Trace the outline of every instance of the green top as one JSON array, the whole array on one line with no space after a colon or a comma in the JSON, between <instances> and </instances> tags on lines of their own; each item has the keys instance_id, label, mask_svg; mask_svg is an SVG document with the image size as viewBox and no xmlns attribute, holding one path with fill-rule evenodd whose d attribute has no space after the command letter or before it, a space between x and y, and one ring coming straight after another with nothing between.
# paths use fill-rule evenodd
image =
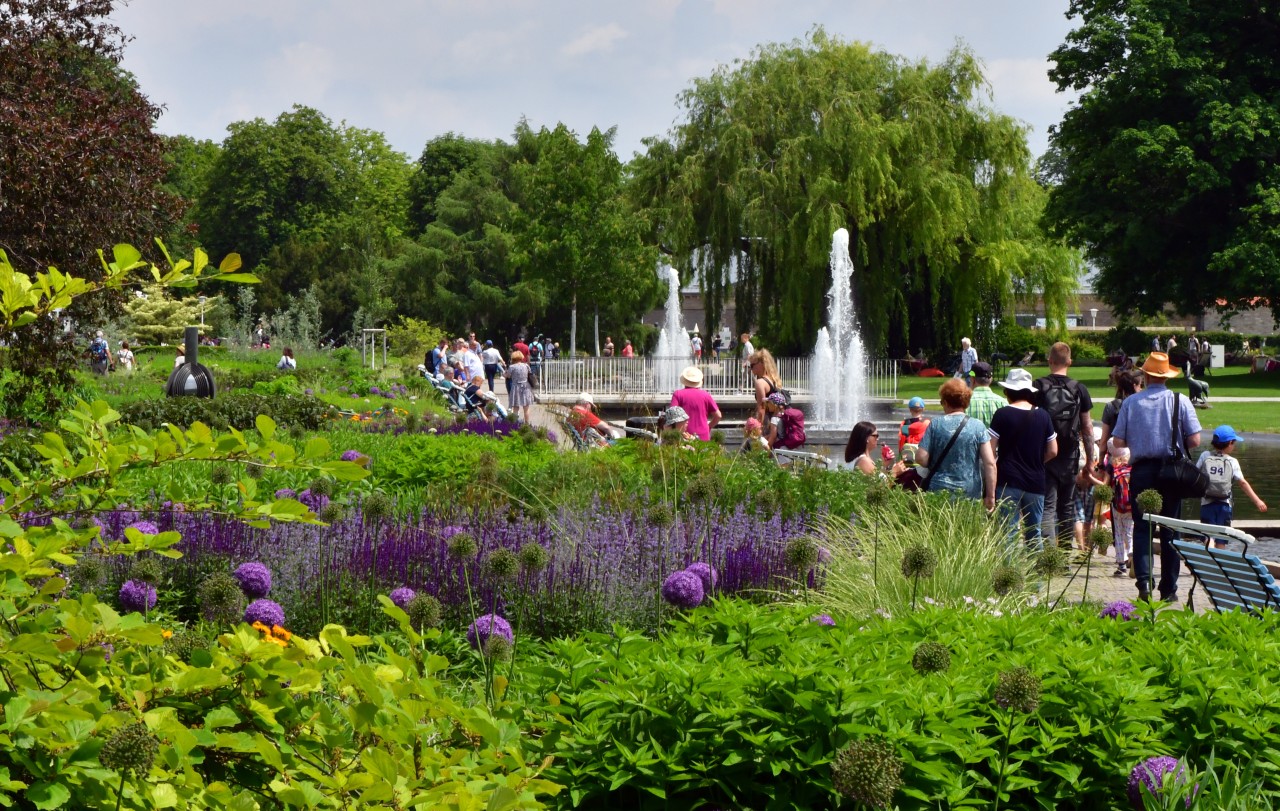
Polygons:
<instances>
[{"instance_id":1,"label":"green top","mask_svg":"<svg viewBox=\"0 0 1280 811\"><path fill-rule=\"evenodd\" d=\"M966 413L973 419L981 421L985 427L990 428L991 420L996 410L1009 404L1005 397L995 392L988 386L974 387L968 408Z\"/></svg>"}]
</instances>

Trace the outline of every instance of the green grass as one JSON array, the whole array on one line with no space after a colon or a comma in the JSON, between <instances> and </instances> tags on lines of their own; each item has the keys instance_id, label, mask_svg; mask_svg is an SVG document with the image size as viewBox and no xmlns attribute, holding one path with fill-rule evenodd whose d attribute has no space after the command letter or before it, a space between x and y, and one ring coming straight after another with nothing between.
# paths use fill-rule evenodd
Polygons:
<instances>
[{"instance_id":1,"label":"green grass","mask_svg":"<svg viewBox=\"0 0 1280 811\"><path fill-rule=\"evenodd\" d=\"M1277 403L1232 403L1214 402L1217 397L1280 397L1280 372L1251 373L1247 367L1234 366L1213 371L1213 375L1207 378L1211 388L1211 409L1198 411L1202 425L1209 427L1228 423L1238 431L1272 433L1280 433L1280 421L1276 417ZM1114 396L1114 390L1107 382L1109 367L1080 366L1071 368L1071 376L1088 385L1095 404L1091 413L1095 419L1100 418L1103 408ZM934 408L938 401L938 390L947 378L924 378L901 375L898 379L898 396L903 400L920 395ZM1048 366L1030 366L1026 369L1036 378L1048 374ZM1181 377L1171 381L1174 390L1186 393L1186 383Z\"/></svg>"}]
</instances>

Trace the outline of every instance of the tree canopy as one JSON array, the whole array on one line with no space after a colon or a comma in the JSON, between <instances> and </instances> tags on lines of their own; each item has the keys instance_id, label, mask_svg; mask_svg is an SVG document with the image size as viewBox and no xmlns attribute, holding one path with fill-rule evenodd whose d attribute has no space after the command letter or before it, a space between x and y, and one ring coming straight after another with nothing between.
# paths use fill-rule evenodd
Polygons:
<instances>
[{"instance_id":1,"label":"tree canopy","mask_svg":"<svg viewBox=\"0 0 1280 811\"><path fill-rule=\"evenodd\" d=\"M1251 306L1260 297L1275 304L1280 293L1280 50L1280 6L1255 2L1190 3L1183 0L1073 0L1067 14L1080 23L1052 56L1057 66L1049 73L1060 89L1080 90L1081 96L1051 133L1045 173L1053 183L1046 215L1055 230L1083 248L1098 270L1094 288L1119 312L1157 313L1169 302L1183 313L1195 313L1225 298L1228 308Z\"/></svg>"},{"instance_id":2,"label":"tree canopy","mask_svg":"<svg viewBox=\"0 0 1280 811\"><path fill-rule=\"evenodd\" d=\"M857 43L845 43L816 29L806 40L760 47L748 60L716 70L681 96L686 115L667 139L651 139L635 166L635 194L653 210L656 235L676 265L699 275L707 300L709 321L717 323L732 284L739 324L755 324L778 350L807 353L824 318L832 233L843 226L850 231L859 312L874 346L941 345L997 317L1016 285L1069 289L1077 266L1071 252L1050 244L1036 226L1038 195L1029 182L1029 156L1022 127L981 103L986 86L976 57L960 47L937 65L900 59Z\"/></svg>"}]
</instances>

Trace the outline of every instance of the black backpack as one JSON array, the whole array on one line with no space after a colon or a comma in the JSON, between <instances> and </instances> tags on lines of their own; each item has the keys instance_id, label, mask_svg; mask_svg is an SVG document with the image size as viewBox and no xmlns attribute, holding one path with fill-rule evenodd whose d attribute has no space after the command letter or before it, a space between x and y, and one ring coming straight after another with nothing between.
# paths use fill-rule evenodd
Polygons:
<instances>
[{"instance_id":1,"label":"black backpack","mask_svg":"<svg viewBox=\"0 0 1280 811\"><path fill-rule=\"evenodd\" d=\"M1068 378L1064 382L1049 378L1046 387L1040 391L1039 405L1049 414L1058 439L1059 459L1074 458L1080 439L1080 385L1078 381Z\"/></svg>"}]
</instances>

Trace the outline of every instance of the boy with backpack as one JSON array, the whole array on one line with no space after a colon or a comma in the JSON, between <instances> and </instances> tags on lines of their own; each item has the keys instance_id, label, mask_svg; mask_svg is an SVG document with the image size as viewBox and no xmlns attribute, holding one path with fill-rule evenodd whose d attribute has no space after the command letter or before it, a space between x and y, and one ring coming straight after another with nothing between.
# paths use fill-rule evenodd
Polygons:
<instances>
[{"instance_id":1,"label":"boy with backpack","mask_svg":"<svg viewBox=\"0 0 1280 811\"><path fill-rule=\"evenodd\" d=\"M92 372L101 375L106 375L110 368L110 349L102 331L98 330L89 347L89 353Z\"/></svg>"},{"instance_id":2,"label":"boy with backpack","mask_svg":"<svg viewBox=\"0 0 1280 811\"><path fill-rule=\"evenodd\" d=\"M924 417L925 409L925 402L923 398L916 396L908 400L909 417L901 422L899 428L898 453L899 457L903 456L904 447L909 444L918 447L931 421Z\"/></svg>"},{"instance_id":3,"label":"boy with backpack","mask_svg":"<svg viewBox=\"0 0 1280 811\"><path fill-rule=\"evenodd\" d=\"M1233 508L1232 494L1233 484L1238 482L1241 488L1250 498L1259 512L1266 512L1267 507L1244 477L1239 463L1233 454L1237 442L1242 440L1230 425L1220 425L1213 431L1212 450L1204 451L1196 464L1205 474L1209 482L1208 488L1201 500L1200 519L1203 524L1231 527ZM1215 546L1222 549L1227 546L1226 542L1215 541Z\"/></svg>"}]
</instances>

